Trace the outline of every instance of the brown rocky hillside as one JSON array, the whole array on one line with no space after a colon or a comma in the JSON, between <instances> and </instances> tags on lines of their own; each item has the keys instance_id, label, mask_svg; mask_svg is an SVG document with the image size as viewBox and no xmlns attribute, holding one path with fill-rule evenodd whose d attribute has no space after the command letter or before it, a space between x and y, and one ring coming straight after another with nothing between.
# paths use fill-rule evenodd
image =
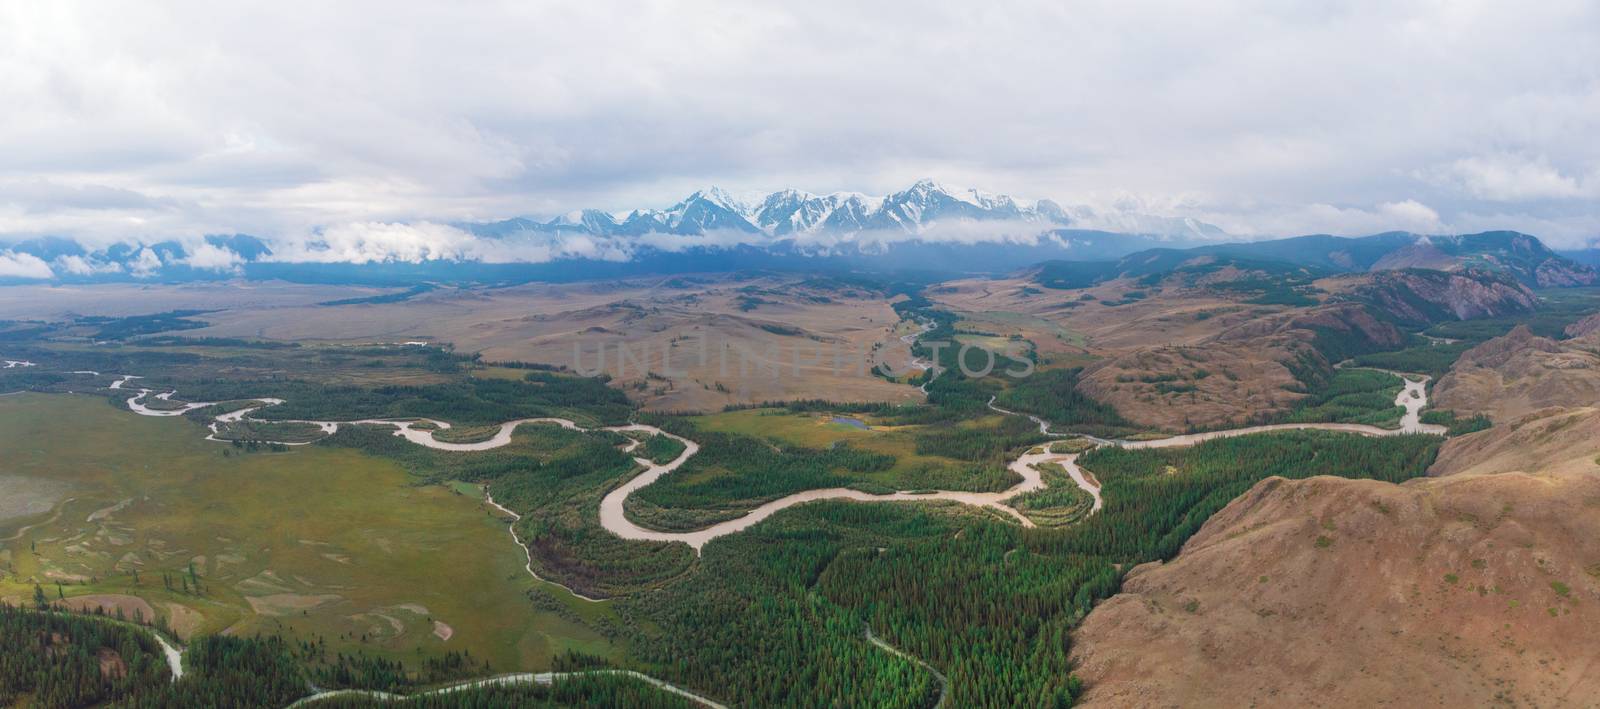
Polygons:
<instances>
[{"instance_id":1,"label":"brown rocky hillside","mask_svg":"<svg viewBox=\"0 0 1600 709\"><path fill-rule=\"evenodd\" d=\"M1451 372L1440 380L1434 390L1435 406L1463 413L1484 413L1497 422L1512 422L1547 408L1600 406L1600 340L1595 336L1559 341L1536 336L1524 326L1520 326L1507 335L1488 341L1464 353Z\"/></svg>"},{"instance_id":2,"label":"brown rocky hillside","mask_svg":"<svg viewBox=\"0 0 1600 709\"><path fill-rule=\"evenodd\" d=\"M1088 685L1087 706L1189 707L1300 706L1591 706L1600 700L1600 644L1593 630L1600 622L1600 474L1585 473L1470 475L1423 479L1401 485L1335 478L1264 481L1213 517L1172 562L1142 565L1130 573L1123 592L1095 608L1074 636L1076 670Z\"/></svg>"}]
</instances>

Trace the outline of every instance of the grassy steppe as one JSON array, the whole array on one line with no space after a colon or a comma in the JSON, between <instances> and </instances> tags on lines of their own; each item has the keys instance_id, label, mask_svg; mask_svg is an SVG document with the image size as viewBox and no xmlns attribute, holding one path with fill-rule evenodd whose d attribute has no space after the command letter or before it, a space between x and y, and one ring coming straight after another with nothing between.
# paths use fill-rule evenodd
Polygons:
<instances>
[{"instance_id":1,"label":"grassy steppe","mask_svg":"<svg viewBox=\"0 0 1600 709\"><path fill-rule=\"evenodd\" d=\"M305 639L323 636L332 653L359 651L414 663L421 655L466 650L498 671L548 668L553 655L571 649L616 658L619 654L604 638L575 619L592 623L612 613L606 604L583 604L561 593L562 605L541 612L526 596L539 583L526 576L524 552L512 543L503 520L456 487L420 486L395 462L348 449L308 446L286 452L245 454L203 439L203 429L182 419L139 417L107 406L99 397L26 394L0 400L0 485L55 491L50 512L0 520L0 598L30 598L36 580L55 598L57 580L65 596L112 596L129 610L148 606L183 634L281 632ZM192 565L204 591L185 594L181 583Z\"/></svg>"},{"instance_id":2,"label":"grassy steppe","mask_svg":"<svg viewBox=\"0 0 1600 709\"><path fill-rule=\"evenodd\" d=\"M731 411L692 417L695 430L736 434L768 439L785 444L821 450L844 444L859 450L893 457L893 463L880 471L851 474L853 480L890 490L932 488L989 491L1003 490L1018 481L1016 476L1003 470L1003 466L991 465L987 469L971 462L917 452L917 434L930 432L928 426L886 425L877 417L865 414L848 414L868 425L867 430L834 420L834 414L798 413L773 408Z\"/></svg>"},{"instance_id":3,"label":"grassy steppe","mask_svg":"<svg viewBox=\"0 0 1600 709\"><path fill-rule=\"evenodd\" d=\"M663 425L700 443L700 452L671 475L662 478L629 499L626 506L633 520L659 529L690 530L739 516L760 504L805 490L844 486L879 494L902 490L950 489L1000 492L1021 479L999 460L970 461L919 452L919 437L930 434L927 426L882 426L880 418L858 413L869 429L834 421L832 414L798 413L769 408L732 411L669 421Z\"/></svg>"}]
</instances>

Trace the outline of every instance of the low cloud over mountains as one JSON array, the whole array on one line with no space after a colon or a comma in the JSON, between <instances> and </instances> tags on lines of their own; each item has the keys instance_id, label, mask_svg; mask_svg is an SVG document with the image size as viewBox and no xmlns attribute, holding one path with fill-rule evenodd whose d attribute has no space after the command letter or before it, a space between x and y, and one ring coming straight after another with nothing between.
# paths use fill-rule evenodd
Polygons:
<instances>
[{"instance_id":1,"label":"low cloud over mountains","mask_svg":"<svg viewBox=\"0 0 1600 709\"><path fill-rule=\"evenodd\" d=\"M1028 203L974 189L956 190L922 179L906 189L879 198L851 192L820 195L789 189L745 202L718 188L700 190L666 209L638 209L619 214L589 209L543 220L520 218L485 223L355 222L317 229L302 235L267 239L243 235L166 240L153 243L121 242L94 249L65 238L28 239L0 249L0 277L23 279L182 276L203 272L232 273L251 262L326 264L421 264L434 261L497 264L538 264L567 259L626 263L644 254L751 249L804 256L883 255L904 243L1072 248L1076 232L1103 230L1140 236L1127 242L1132 249L1151 241L1185 243L1226 238L1222 229L1195 220L1062 206L1049 200Z\"/></svg>"}]
</instances>

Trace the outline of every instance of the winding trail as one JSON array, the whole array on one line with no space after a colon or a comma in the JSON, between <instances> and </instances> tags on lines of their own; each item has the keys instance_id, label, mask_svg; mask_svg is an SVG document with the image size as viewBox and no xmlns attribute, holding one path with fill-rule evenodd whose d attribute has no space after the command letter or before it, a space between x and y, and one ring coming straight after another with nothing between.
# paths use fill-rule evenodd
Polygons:
<instances>
[{"instance_id":1,"label":"winding trail","mask_svg":"<svg viewBox=\"0 0 1600 709\"><path fill-rule=\"evenodd\" d=\"M301 699L289 705L288 709L305 706L322 700L337 697L361 697L374 700L394 702L419 697L444 695L474 689L496 686L512 686L526 684L551 685L557 680L583 676L604 675L615 675L632 677L659 689L685 698L712 709L728 709L723 704L647 675L629 670L601 669L595 670L568 672L512 673L489 678L468 681L432 690L403 695L373 690L350 689L321 691Z\"/></svg>"},{"instance_id":2,"label":"winding trail","mask_svg":"<svg viewBox=\"0 0 1600 709\"><path fill-rule=\"evenodd\" d=\"M571 594L575 597L588 602L602 602L606 599L588 597L563 584L540 577L532 567L532 556L531 549L521 541L516 532L515 525L521 519L521 515L497 503L484 485L485 502L490 506L511 518L508 531L515 544L525 552L526 559L525 570L535 580L557 586Z\"/></svg>"},{"instance_id":3,"label":"winding trail","mask_svg":"<svg viewBox=\"0 0 1600 709\"><path fill-rule=\"evenodd\" d=\"M928 663L888 643L875 635L869 626L865 632L866 639L874 645L894 655L918 665L932 674L940 684L940 696L933 709L941 709L945 706L949 692L949 681L943 673Z\"/></svg>"}]
</instances>

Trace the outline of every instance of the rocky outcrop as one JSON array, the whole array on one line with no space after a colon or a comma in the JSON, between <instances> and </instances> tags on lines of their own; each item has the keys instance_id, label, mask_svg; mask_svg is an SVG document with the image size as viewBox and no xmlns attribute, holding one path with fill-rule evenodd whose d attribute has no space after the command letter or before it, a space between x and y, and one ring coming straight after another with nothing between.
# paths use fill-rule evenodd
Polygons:
<instances>
[{"instance_id":1,"label":"rocky outcrop","mask_svg":"<svg viewBox=\"0 0 1600 709\"><path fill-rule=\"evenodd\" d=\"M1600 314L1594 314L1585 319L1571 325L1567 327L1565 331L1568 336L1574 338L1585 338L1600 333Z\"/></svg>"},{"instance_id":2,"label":"rocky outcrop","mask_svg":"<svg viewBox=\"0 0 1600 709\"><path fill-rule=\"evenodd\" d=\"M1072 659L1087 688L1085 707L1396 706L1583 706L1600 694L1600 648L1591 631L1600 620L1600 516L1592 506L1600 496L1600 473L1455 475L1396 484L1325 477L1294 481L1275 478L1261 482L1210 519L1172 562L1141 565L1130 572L1121 593L1096 607L1072 636Z\"/></svg>"},{"instance_id":3,"label":"rocky outcrop","mask_svg":"<svg viewBox=\"0 0 1600 709\"><path fill-rule=\"evenodd\" d=\"M1486 341L1462 354L1457 363L1460 367L1485 367L1489 368L1504 367L1514 359L1532 353L1556 353L1562 351L1562 346L1553 340L1535 335L1527 325L1519 325L1506 335Z\"/></svg>"},{"instance_id":4,"label":"rocky outcrop","mask_svg":"<svg viewBox=\"0 0 1600 709\"><path fill-rule=\"evenodd\" d=\"M1600 276L1592 267L1574 262L1567 259L1551 259L1539 264L1535 272L1535 280L1540 287L1572 287L1593 285L1600 281Z\"/></svg>"},{"instance_id":5,"label":"rocky outcrop","mask_svg":"<svg viewBox=\"0 0 1600 709\"><path fill-rule=\"evenodd\" d=\"M1484 271L1449 272L1421 270L1400 270L1368 274L1369 281L1352 289L1347 297L1368 302L1402 322L1417 325L1425 325L1450 320L1465 320L1504 316L1530 312L1537 308L1537 298L1528 288L1506 275Z\"/></svg>"}]
</instances>

